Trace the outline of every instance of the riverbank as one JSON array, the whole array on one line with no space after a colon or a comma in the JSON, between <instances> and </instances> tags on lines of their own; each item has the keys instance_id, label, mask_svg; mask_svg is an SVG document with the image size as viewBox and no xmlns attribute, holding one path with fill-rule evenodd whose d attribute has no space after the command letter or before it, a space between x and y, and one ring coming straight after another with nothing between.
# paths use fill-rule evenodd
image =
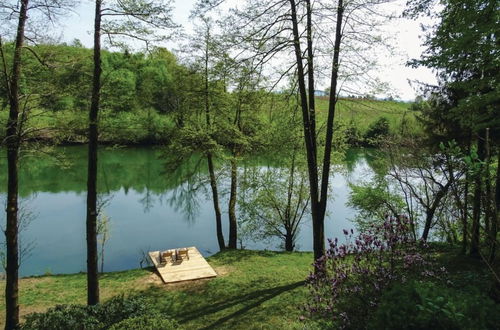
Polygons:
<instances>
[{"instance_id":1,"label":"riverbank","mask_svg":"<svg viewBox=\"0 0 500 330\"><path fill-rule=\"evenodd\" d=\"M206 259L219 274L218 278L170 285L164 285L151 268L101 274L101 299L104 301L116 295L138 293L151 301L158 311L175 319L186 329L197 329L209 327L220 329L261 328L303 329L307 324L299 320L303 313L300 308L307 302L308 292L304 284L304 280L311 269L312 253L306 252L288 253L264 251L237 250L218 253ZM69 275L58 275L24 278L20 280L20 309L22 317L33 312L41 312L58 304L84 304L86 300L86 275L82 273ZM463 292L472 288L486 297L490 288L491 276L487 268L480 261L457 255L457 248L440 247L434 251L439 264L448 268L454 287ZM0 310L5 311L3 289L0 294ZM4 316L2 311L0 327L3 327Z\"/></svg>"}]
</instances>

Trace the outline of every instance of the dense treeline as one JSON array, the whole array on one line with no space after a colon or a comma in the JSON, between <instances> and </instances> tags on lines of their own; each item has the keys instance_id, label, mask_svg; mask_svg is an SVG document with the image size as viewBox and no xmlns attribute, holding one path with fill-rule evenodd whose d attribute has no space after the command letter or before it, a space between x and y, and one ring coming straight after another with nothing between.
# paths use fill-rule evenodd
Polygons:
<instances>
[{"instance_id":1,"label":"dense treeline","mask_svg":"<svg viewBox=\"0 0 500 330\"><path fill-rule=\"evenodd\" d=\"M160 113L169 113L174 112L180 101L175 98L182 87L182 83L186 83L190 75L197 75L180 65L174 55L166 49L158 48L148 53L131 53L127 51L102 51L103 83L102 81L103 110L116 112L125 111L137 111L152 108ZM71 45L61 44L54 44L38 45L32 48L37 52L37 57L31 56L23 57L22 63L23 67L22 84L23 92L30 95L37 95L40 108L47 110L58 111L70 110L77 111L87 111L90 104L90 100L92 61L92 49L83 47L77 39ZM13 43L8 43L4 45L7 63L11 60L13 47ZM2 101L3 107L7 106L6 94L2 92Z\"/></svg>"},{"instance_id":2,"label":"dense treeline","mask_svg":"<svg viewBox=\"0 0 500 330\"><path fill-rule=\"evenodd\" d=\"M103 79L101 92L102 102L100 142L113 144L168 143L173 130L185 126L188 117L202 110L203 77L198 64L188 61L180 62L174 54L163 48L156 48L146 53L102 50ZM25 125L34 129L26 133L28 139L48 141L52 144L71 143L82 143L86 141L86 118L90 102L92 59L92 50L82 46L77 39L71 45L43 44L31 47L38 56L23 56L23 70L21 84L24 93L31 96L32 109ZM421 131L415 123L415 111L410 111L407 103L346 98L340 100L339 119L348 131L350 145L374 145L379 135L418 135ZM287 97L288 92L270 94L265 91L261 91L265 103L258 111L258 116L270 123L276 118L280 106ZM11 59L13 43L5 43L4 50L7 62ZM319 96L318 103L321 117L328 104ZM0 93L1 108L7 108L8 102L5 93ZM7 112L1 111L0 122L6 120ZM2 124L0 131L6 128ZM0 87L5 89L4 83Z\"/></svg>"}]
</instances>

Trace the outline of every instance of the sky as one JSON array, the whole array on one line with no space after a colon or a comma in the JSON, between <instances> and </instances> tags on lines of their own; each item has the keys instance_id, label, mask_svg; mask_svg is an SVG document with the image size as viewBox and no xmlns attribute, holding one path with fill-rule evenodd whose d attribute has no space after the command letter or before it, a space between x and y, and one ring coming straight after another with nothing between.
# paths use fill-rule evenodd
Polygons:
<instances>
[{"instance_id":1,"label":"sky","mask_svg":"<svg viewBox=\"0 0 500 330\"><path fill-rule=\"evenodd\" d=\"M419 58L423 50L420 24L427 24L431 22L427 19L422 19L415 21L401 18L391 21L384 29L393 35L396 55L386 56L379 61L379 66L374 73L380 80L389 84L390 90L377 96L382 97L390 95L395 96L399 99L407 101L414 100L417 94L414 88L410 85L409 81L419 81L432 84L436 82L435 75L429 70L425 68L412 69L405 65L408 60L414 58ZM57 33L61 40L67 42L78 39L87 47L92 47L93 10L94 10L92 1L84 0L72 13L61 21ZM186 33L191 31L192 23L189 18L190 12L196 0L176 0L173 16L175 23L182 25ZM400 0L389 5L388 10L402 11L404 3ZM165 46L170 49L176 48L176 44L169 42ZM327 86L317 86L318 90Z\"/></svg>"}]
</instances>

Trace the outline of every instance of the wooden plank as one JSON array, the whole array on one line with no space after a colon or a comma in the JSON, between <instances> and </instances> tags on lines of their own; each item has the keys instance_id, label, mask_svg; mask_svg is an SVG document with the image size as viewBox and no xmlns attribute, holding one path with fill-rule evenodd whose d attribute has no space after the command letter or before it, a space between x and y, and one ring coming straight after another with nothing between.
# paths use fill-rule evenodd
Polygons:
<instances>
[{"instance_id":1,"label":"wooden plank","mask_svg":"<svg viewBox=\"0 0 500 330\"><path fill-rule=\"evenodd\" d=\"M166 265L160 265L160 251L149 252L150 259L151 259L164 283L170 283L206 278L216 277L217 274L197 249L196 247L181 248L183 249L188 249L189 259L185 258L174 262L169 261Z\"/></svg>"}]
</instances>

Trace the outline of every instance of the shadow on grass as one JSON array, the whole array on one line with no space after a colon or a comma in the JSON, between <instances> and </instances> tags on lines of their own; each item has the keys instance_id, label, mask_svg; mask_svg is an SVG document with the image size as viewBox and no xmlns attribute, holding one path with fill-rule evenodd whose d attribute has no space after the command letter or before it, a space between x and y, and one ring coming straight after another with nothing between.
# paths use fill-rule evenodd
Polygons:
<instances>
[{"instance_id":1,"label":"shadow on grass","mask_svg":"<svg viewBox=\"0 0 500 330\"><path fill-rule=\"evenodd\" d=\"M205 306L195 310L189 311L189 315L187 317L180 319L180 323L184 323L200 317L219 312L235 306L239 304L243 304L242 308L217 320L211 324L202 329L208 329L215 328L231 319L246 313L262 304L263 303L285 292L293 290L305 284L305 281L300 281L294 283L267 289L255 291L250 293L238 296L223 302L211 304L210 306Z\"/></svg>"},{"instance_id":2,"label":"shadow on grass","mask_svg":"<svg viewBox=\"0 0 500 330\"><path fill-rule=\"evenodd\" d=\"M253 257L263 257L267 258L276 257L284 255L289 255L310 254L310 252L296 252L298 251L290 252L281 251L261 250L253 250L240 249L236 250L224 250L219 252L212 256L210 256L208 261L215 261L222 262L226 264L237 262Z\"/></svg>"}]
</instances>

